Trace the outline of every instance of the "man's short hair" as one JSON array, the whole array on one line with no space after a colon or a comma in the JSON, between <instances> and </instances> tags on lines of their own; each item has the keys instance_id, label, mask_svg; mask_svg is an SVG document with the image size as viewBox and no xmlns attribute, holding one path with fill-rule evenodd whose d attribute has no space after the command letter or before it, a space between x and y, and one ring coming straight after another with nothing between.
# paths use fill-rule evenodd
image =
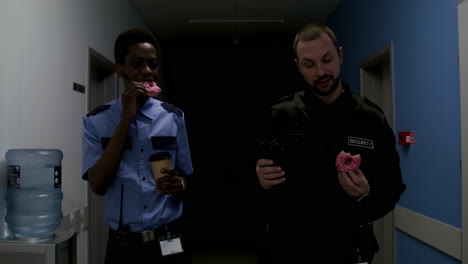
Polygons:
<instances>
[{"instance_id":1,"label":"man's short hair","mask_svg":"<svg viewBox=\"0 0 468 264\"><path fill-rule=\"evenodd\" d=\"M297 33L295 37L293 47L295 56L297 57L297 50L298 42L301 41L308 41L318 39L321 35L322 33L326 33L330 38L335 46L335 47L338 52L339 48L339 47L337 39L334 33L330 28L323 24L322 23L314 22L315 23L310 23L303 26Z\"/></svg>"},{"instance_id":2,"label":"man's short hair","mask_svg":"<svg viewBox=\"0 0 468 264\"><path fill-rule=\"evenodd\" d=\"M116 40L114 46L114 58L116 63L120 64L124 64L125 58L129 51L129 47L135 44L142 43L146 42L151 44L155 47L157 52L157 41L155 36L148 32L140 28L133 28L128 30L121 33Z\"/></svg>"}]
</instances>

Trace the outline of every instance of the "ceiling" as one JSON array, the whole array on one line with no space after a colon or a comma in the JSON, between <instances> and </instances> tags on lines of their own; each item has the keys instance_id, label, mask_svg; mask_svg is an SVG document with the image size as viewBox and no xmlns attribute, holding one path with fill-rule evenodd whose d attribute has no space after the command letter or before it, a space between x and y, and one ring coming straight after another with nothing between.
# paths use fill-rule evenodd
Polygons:
<instances>
[{"instance_id":1,"label":"ceiling","mask_svg":"<svg viewBox=\"0 0 468 264\"><path fill-rule=\"evenodd\" d=\"M184 38L198 36L225 37L260 36L281 36L287 34L293 34L303 24L314 21L324 22L342 0L129 0L134 6L145 22L160 39Z\"/></svg>"}]
</instances>

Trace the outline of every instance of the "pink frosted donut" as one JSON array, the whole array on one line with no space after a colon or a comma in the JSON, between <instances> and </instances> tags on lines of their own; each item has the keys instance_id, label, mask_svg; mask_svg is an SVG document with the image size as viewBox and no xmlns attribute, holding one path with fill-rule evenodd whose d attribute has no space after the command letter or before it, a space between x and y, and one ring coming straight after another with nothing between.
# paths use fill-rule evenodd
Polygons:
<instances>
[{"instance_id":1,"label":"pink frosted donut","mask_svg":"<svg viewBox=\"0 0 468 264\"><path fill-rule=\"evenodd\" d=\"M145 89L147 90L147 94L150 96L154 96L158 95L161 91L161 88L154 82L144 82Z\"/></svg>"},{"instance_id":2,"label":"pink frosted donut","mask_svg":"<svg viewBox=\"0 0 468 264\"><path fill-rule=\"evenodd\" d=\"M344 172L357 171L359 168L361 162L361 158L360 154L354 155L350 155L352 154L342 151L341 151L336 158L336 162L335 163L338 170Z\"/></svg>"}]
</instances>

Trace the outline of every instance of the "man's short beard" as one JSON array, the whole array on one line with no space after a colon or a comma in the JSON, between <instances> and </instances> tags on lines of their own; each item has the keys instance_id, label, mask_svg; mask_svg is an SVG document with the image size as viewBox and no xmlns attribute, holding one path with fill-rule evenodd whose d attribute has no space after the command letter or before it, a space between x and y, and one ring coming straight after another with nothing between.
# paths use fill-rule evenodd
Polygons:
<instances>
[{"instance_id":1,"label":"man's short beard","mask_svg":"<svg viewBox=\"0 0 468 264\"><path fill-rule=\"evenodd\" d=\"M318 96L327 96L335 92L339 84L340 80L340 76L337 76L339 77L333 79L333 83L329 90L325 90L325 91L318 88L314 85L310 85L310 88L312 92Z\"/></svg>"}]
</instances>

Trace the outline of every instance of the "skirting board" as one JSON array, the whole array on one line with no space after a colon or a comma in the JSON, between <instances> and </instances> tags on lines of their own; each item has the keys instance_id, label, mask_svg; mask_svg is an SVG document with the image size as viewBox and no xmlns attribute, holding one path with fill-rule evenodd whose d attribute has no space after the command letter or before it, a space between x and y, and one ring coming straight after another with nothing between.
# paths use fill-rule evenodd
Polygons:
<instances>
[{"instance_id":1,"label":"skirting board","mask_svg":"<svg viewBox=\"0 0 468 264\"><path fill-rule=\"evenodd\" d=\"M412 236L449 255L461 261L462 245L462 232L460 229L439 221L433 219L402 207L397 206L394 211L395 227L396 228Z\"/></svg>"}]
</instances>

